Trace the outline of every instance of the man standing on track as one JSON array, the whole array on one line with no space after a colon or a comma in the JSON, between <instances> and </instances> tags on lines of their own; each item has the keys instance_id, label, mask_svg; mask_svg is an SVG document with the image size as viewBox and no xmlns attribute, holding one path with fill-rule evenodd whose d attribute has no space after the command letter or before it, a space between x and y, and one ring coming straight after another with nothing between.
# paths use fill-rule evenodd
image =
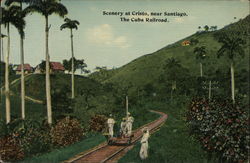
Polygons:
<instances>
[{"instance_id":1,"label":"man standing on track","mask_svg":"<svg viewBox=\"0 0 250 163\"><path fill-rule=\"evenodd\" d=\"M143 130L143 135L141 141L140 140L141 144L140 152L139 154L141 159L143 160L147 158L148 156L148 138L150 137L148 128L146 126Z\"/></svg>"},{"instance_id":2,"label":"man standing on track","mask_svg":"<svg viewBox=\"0 0 250 163\"><path fill-rule=\"evenodd\" d=\"M114 134L113 129L115 122L116 121L112 118L112 114L110 114L110 116L107 121L109 133L109 136L112 138Z\"/></svg>"},{"instance_id":3,"label":"man standing on track","mask_svg":"<svg viewBox=\"0 0 250 163\"><path fill-rule=\"evenodd\" d=\"M134 119L130 114L128 111L127 123L126 121L127 135L130 136L131 136L132 132L132 125L134 121Z\"/></svg>"},{"instance_id":4,"label":"man standing on track","mask_svg":"<svg viewBox=\"0 0 250 163\"><path fill-rule=\"evenodd\" d=\"M126 118L123 118L121 123L120 126L121 124L120 128L121 126L120 131L121 137L124 137L125 136L127 132L126 123Z\"/></svg>"}]
</instances>

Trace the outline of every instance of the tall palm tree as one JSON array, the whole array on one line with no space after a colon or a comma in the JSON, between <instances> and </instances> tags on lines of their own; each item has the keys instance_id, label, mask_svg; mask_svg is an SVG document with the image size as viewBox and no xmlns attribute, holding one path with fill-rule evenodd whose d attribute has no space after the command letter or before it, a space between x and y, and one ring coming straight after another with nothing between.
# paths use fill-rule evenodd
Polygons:
<instances>
[{"instance_id":1,"label":"tall palm tree","mask_svg":"<svg viewBox=\"0 0 250 163\"><path fill-rule=\"evenodd\" d=\"M10 112L10 99L9 80L9 65L10 47L10 24L14 25L18 30L21 37L24 37L24 32L23 30L25 26L25 22L20 12L21 10L19 6L16 6L14 5L7 8L6 9L2 8L2 22L5 26L7 29L7 34L8 38L7 45L7 52L5 62L5 84L6 103L6 123L9 123L11 119Z\"/></svg>"},{"instance_id":2,"label":"tall palm tree","mask_svg":"<svg viewBox=\"0 0 250 163\"><path fill-rule=\"evenodd\" d=\"M73 41L73 29L77 29L76 30L78 29L78 25L81 24L76 20L72 20L68 18L67 17L64 21L65 23L61 25L60 29L62 30L66 28L70 29L71 45L72 61L71 66L73 67L71 68L72 74L71 84L72 88L72 98L73 100L75 96L74 89L74 56Z\"/></svg>"},{"instance_id":3,"label":"tall palm tree","mask_svg":"<svg viewBox=\"0 0 250 163\"><path fill-rule=\"evenodd\" d=\"M234 104L235 102L235 88L234 71L234 67L235 57L238 56L244 57L245 52L244 51L243 45L245 44L245 41L236 34L234 33L229 34L225 34L221 35L221 36L218 40L218 42L222 43L222 45L220 49L218 50L217 55L219 57L220 57L225 54L229 58L231 63L230 62L231 78L231 85L232 99Z\"/></svg>"},{"instance_id":4,"label":"tall palm tree","mask_svg":"<svg viewBox=\"0 0 250 163\"><path fill-rule=\"evenodd\" d=\"M19 33L20 35L20 58L21 74L21 115L22 119L25 119L25 84L24 67L24 33ZM21 20L22 19L23 19L25 15L23 12L22 3L30 3L34 1L35 0L6 0L5 3L6 6L10 6L15 2L19 3L20 5ZM23 29L19 29L23 31L25 30ZM22 28L21 26L18 28Z\"/></svg>"},{"instance_id":5,"label":"tall palm tree","mask_svg":"<svg viewBox=\"0 0 250 163\"><path fill-rule=\"evenodd\" d=\"M48 48L49 40L49 29L50 29L48 19L50 15L55 14L59 15L60 17L64 17L68 12L65 6L57 1L58 0L40 0L39 3L36 3L29 6L23 11L27 14L36 12L41 14L45 19L45 49L46 71L46 95L47 109L48 123L51 124L52 124L52 116L51 99L51 95L50 91L51 87L50 82L50 72L49 59L50 61L49 52L49 46Z\"/></svg>"},{"instance_id":6,"label":"tall palm tree","mask_svg":"<svg viewBox=\"0 0 250 163\"><path fill-rule=\"evenodd\" d=\"M181 65L179 61L174 58L169 58L168 60L167 58L166 65L165 64L164 69L168 72L169 76L169 80L170 79L172 84L171 93L171 98L172 100L172 95L174 90L176 90L177 86L176 87L176 82L178 75L179 70L181 67Z\"/></svg>"},{"instance_id":7,"label":"tall palm tree","mask_svg":"<svg viewBox=\"0 0 250 163\"><path fill-rule=\"evenodd\" d=\"M194 50L195 55L196 53L196 59L199 61L200 65L200 76L203 77L203 68L202 63L206 57L206 47L204 46L200 46L202 47L196 47Z\"/></svg>"}]
</instances>

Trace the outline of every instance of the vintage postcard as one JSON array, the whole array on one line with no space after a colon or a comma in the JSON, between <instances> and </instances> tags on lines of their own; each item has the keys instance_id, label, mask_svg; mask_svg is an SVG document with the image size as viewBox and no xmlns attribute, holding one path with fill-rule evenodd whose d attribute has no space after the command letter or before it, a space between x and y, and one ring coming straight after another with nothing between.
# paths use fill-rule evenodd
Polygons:
<instances>
[{"instance_id":1,"label":"vintage postcard","mask_svg":"<svg viewBox=\"0 0 250 163\"><path fill-rule=\"evenodd\" d=\"M1 89L0 118L0 163L14 162L33 163L56 163L60 162L75 163L141 163L246 163L250 161L249 134L249 47L250 29L249 0L92 0L0 0L0 85Z\"/></svg>"}]
</instances>

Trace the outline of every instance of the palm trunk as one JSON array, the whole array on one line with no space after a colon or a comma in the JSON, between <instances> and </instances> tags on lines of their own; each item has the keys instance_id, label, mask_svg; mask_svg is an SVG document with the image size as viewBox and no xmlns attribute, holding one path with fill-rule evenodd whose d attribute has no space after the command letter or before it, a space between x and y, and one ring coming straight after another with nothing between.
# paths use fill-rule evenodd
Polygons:
<instances>
[{"instance_id":1,"label":"palm trunk","mask_svg":"<svg viewBox=\"0 0 250 163\"><path fill-rule=\"evenodd\" d=\"M203 77L203 70L202 63L200 63L200 76Z\"/></svg>"},{"instance_id":2,"label":"palm trunk","mask_svg":"<svg viewBox=\"0 0 250 163\"><path fill-rule=\"evenodd\" d=\"M1 34L0 39L0 64L3 58L1 58L3 51L1 51L2 49L2 36L1 23L0 26L0 36ZM1 0L0 2L0 16L1 14L0 18L0 22L2 22L2 13ZM2 90L0 87L0 101L2 104ZM2 110L0 110L0 120L2 116L1 113L2 115Z\"/></svg>"},{"instance_id":3,"label":"palm trunk","mask_svg":"<svg viewBox=\"0 0 250 163\"><path fill-rule=\"evenodd\" d=\"M71 45L72 59L72 76L71 80L72 92L72 99L74 99L75 95L74 91L75 93L74 88L74 56L73 41L73 34L72 29L70 29L71 31Z\"/></svg>"},{"instance_id":4,"label":"palm trunk","mask_svg":"<svg viewBox=\"0 0 250 163\"><path fill-rule=\"evenodd\" d=\"M51 89L50 82L50 64L49 49L48 44L49 32L48 21L48 17L45 17L46 24L45 27L45 36L46 34L45 39L46 37L45 41L46 55L46 96L47 106L47 110L48 124L52 124L52 111L51 102L51 98L50 87Z\"/></svg>"},{"instance_id":5,"label":"palm trunk","mask_svg":"<svg viewBox=\"0 0 250 163\"><path fill-rule=\"evenodd\" d=\"M25 119L25 86L24 71L24 50L23 39L24 38L20 37L20 46L21 62L21 113L22 119Z\"/></svg>"},{"instance_id":6,"label":"palm trunk","mask_svg":"<svg viewBox=\"0 0 250 163\"><path fill-rule=\"evenodd\" d=\"M20 37L20 53L21 57L20 55L21 61L21 115L22 119L25 119L25 84L24 69L24 39L21 35ZM20 6L22 11L22 1L20 1Z\"/></svg>"},{"instance_id":7,"label":"palm trunk","mask_svg":"<svg viewBox=\"0 0 250 163\"><path fill-rule=\"evenodd\" d=\"M10 110L10 97L9 82L9 63L10 47L10 33L9 24L7 24L7 32L8 36L7 49L5 69L5 88L6 104L6 123L9 123L11 121Z\"/></svg>"},{"instance_id":8,"label":"palm trunk","mask_svg":"<svg viewBox=\"0 0 250 163\"><path fill-rule=\"evenodd\" d=\"M235 102L235 87L234 74L234 70L233 63L231 63L231 84L232 98L234 104Z\"/></svg>"}]
</instances>

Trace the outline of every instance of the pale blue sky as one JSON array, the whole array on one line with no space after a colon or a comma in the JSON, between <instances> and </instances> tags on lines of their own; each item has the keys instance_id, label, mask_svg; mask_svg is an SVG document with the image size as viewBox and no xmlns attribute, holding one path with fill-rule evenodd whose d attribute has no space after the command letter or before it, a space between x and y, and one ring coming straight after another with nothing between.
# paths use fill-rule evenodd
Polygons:
<instances>
[{"instance_id":1,"label":"pale blue sky","mask_svg":"<svg viewBox=\"0 0 250 163\"><path fill-rule=\"evenodd\" d=\"M74 40L75 54L76 58L85 60L91 70L97 66L119 67L143 55L151 53L156 51L167 45L179 40L196 32L198 26L202 26L207 25L211 26L216 25L221 28L230 23L235 21L233 17L244 18L249 12L249 2L245 0L225 1L194 1L185 0L187 1L139 0L62 0L62 2L68 9L69 13L67 17L78 20L81 23L78 30L74 32ZM27 24L26 28L25 51L25 62L35 66L45 57L44 44L45 44L44 35L44 18L38 14L33 14L26 17ZM51 25L49 41L49 45L51 61L60 61L71 56L69 30L60 31L59 27L63 23L63 19L56 16L51 16L48 21ZM124 11L167 12L186 12L189 16L180 18L176 17L169 17L169 23L130 23L121 22L119 16L103 16L102 11ZM19 37L15 29L11 27L11 51L10 62L17 64L20 62L19 43Z\"/></svg>"}]
</instances>

